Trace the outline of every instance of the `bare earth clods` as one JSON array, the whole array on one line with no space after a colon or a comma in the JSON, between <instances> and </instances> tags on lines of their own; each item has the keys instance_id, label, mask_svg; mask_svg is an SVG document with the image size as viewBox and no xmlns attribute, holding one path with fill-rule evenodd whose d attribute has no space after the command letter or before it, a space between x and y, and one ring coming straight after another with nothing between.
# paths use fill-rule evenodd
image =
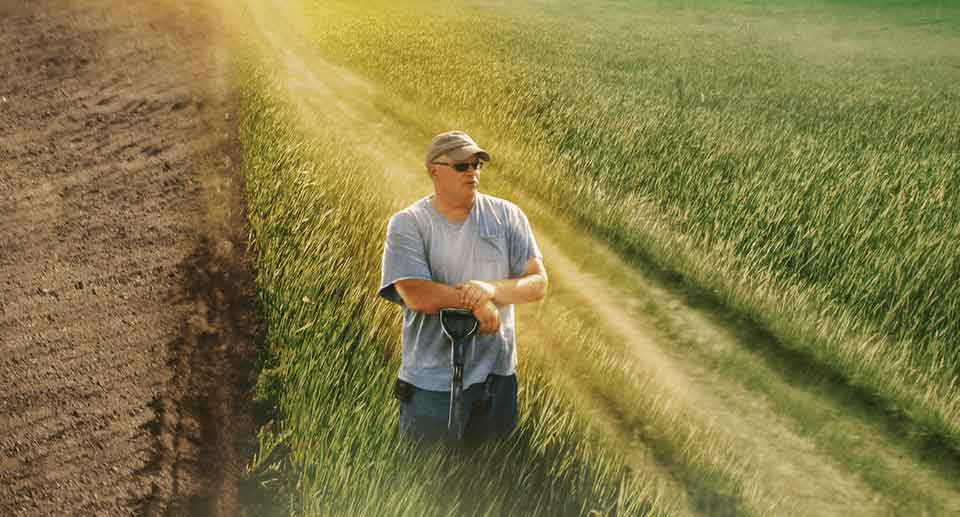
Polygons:
<instances>
[{"instance_id":1,"label":"bare earth clods","mask_svg":"<svg viewBox=\"0 0 960 517\"><path fill-rule=\"evenodd\" d=\"M157 2L23 1L0 0L0 421L0 515L233 515L238 513L238 482L256 428L248 398L262 325L256 319L253 288L244 255L246 228L237 169L236 98L230 87L230 59L210 29L210 13L190 3L158 7Z\"/></svg>"}]
</instances>

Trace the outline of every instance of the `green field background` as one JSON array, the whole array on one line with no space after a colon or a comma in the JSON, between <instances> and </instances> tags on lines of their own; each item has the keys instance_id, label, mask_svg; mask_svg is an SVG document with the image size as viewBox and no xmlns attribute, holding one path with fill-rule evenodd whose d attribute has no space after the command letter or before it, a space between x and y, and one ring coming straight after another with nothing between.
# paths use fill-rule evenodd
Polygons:
<instances>
[{"instance_id":1,"label":"green field background","mask_svg":"<svg viewBox=\"0 0 960 517\"><path fill-rule=\"evenodd\" d=\"M544 201L640 263L678 274L705 297L734 308L773 332L784 344L803 351L955 443L960 427L954 387L960 361L960 105L959 8L938 2L589 2L414 2L402 3L303 2L313 24L312 37L325 56L385 86L384 105L426 136L439 115L489 141L524 145L523 164L507 163L503 180Z\"/></svg>"},{"instance_id":2,"label":"green field background","mask_svg":"<svg viewBox=\"0 0 960 517\"><path fill-rule=\"evenodd\" d=\"M400 313L386 303L373 303L382 243L368 236L385 234L390 204L373 176L360 174L360 156L344 150L334 131L307 136L300 131L294 111L269 92L278 90L259 68L249 68L243 73L242 118L243 165L249 199L250 245L257 271L257 283L269 331L256 396L277 406L276 419L260 430L258 451L250 465L252 480L272 490L277 515L382 515L386 507L388 515L502 515L509 511L530 515L638 514L677 515L678 501L663 497L650 473L631 472L543 370L536 365L544 359L526 351L523 359L533 365L521 381L521 423L513 439L470 452L417 449L397 435L397 405L390 392L399 364L395 344L399 341ZM703 503L738 508L738 495L729 474L705 472L702 482L717 489L703 495ZM558 348L592 346L601 360L605 355L576 332L565 332L562 323L544 340ZM598 365L600 375L610 375L616 364Z\"/></svg>"},{"instance_id":3,"label":"green field background","mask_svg":"<svg viewBox=\"0 0 960 517\"><path fill-rule=\"evenodd\" d=\"M495 153L493 189L527 195L614 247L638 267L658 271L710 303L726 306L774 334L782 344L809 356L949 446L960 451L960 411L956 380L960 367L960 38L960 7L934 2L437 2L300 2L313 44L326 58L382 86L377 108L406 125L409 137L427 141L440 125L464 128ZM629 398L608 386L592 386L648 434L642 437L668 456L689 494L678 496L659 486L655 475L632 472L557 386L538 350L524 350L523 431L508 448L495 448L468 468L446 465L443 455L422 455L396 440L396 406L387 391L397 368L398 313L371 297L378 276L382 233L392 205L362 165L365 157L344 148L333 127L316 135L300 133L293 112L267 93L279 89L259 71L247 70L244 94L243 143L258 283L270 330L259 395L278 404L279 420L264 431L253 470L262 482L275 485L293 514L374 514L386 505L396 515L587 514L686 514L776 514L774 494L759 493L718 437L683 416L655 406L652 393ZM562 354L586 348L598 358L581 376L615 381L639 394L647 387L618 368L596 338L563 326L563 314L549 316L557 332L540 338ZM437 501L438 488L451 497Z\"/></svg>"}]
</instances>

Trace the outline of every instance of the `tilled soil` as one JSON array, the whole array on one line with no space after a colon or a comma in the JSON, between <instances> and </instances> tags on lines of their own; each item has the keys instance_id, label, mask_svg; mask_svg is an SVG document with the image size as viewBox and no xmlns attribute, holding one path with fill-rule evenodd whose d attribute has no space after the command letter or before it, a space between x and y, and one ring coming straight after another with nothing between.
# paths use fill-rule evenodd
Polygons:
<instances>
[{"instance_id":1,"label":"tilled soil","mask_svg":"<svg viewBox=\"0 0 960 517\"><path fill-rule=\"evenodd\" d=\"M256 318L253 285L244 255L246 231L242 199L230 58L216 33L212 15L195 2L163 4L142 0L120 2L36 0L0 0L0 433L0 515L234 515L240 512L238 481L252 445L255 425L249 394L262 326Z\"/></svg>"}]
</instances>

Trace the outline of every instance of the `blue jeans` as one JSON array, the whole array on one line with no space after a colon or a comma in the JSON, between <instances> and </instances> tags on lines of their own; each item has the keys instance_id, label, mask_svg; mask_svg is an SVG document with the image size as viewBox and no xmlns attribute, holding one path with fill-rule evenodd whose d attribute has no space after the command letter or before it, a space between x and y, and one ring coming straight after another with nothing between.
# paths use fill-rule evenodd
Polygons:
<instances>
[{"instance_id":1,"label":"blue jeans","mask_svg":"<svg viewBox=\"0 0 960 517\"><path fill-rule=\"evenodd\" d=\"M463 446L476 446L488 440L505 438L517 425L518 418L517 395L517 375L504 376L490 375L492 396L489 404L483 404L486 390L485 383L474 384L463 391L464 409L466 413ZM407 401L400 401L399 428L401 435L425 444L439 444L446 441L450 396L449 392L440 392L421 389L411 385L412 394Z\"/></svg>"}]
</instances>

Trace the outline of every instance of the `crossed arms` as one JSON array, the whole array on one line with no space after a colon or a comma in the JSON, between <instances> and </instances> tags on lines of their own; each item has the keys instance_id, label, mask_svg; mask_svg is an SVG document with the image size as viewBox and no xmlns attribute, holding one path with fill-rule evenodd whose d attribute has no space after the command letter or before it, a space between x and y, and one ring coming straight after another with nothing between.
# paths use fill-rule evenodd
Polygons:
<instances>
[{"instance_id":1,"label":"crossed arms","mask_svg":"<svg viewBox=\"0 0 960 517\"><path fill-rule=\"evenodd\" d=\"M498 330L500 322L497 306L533 302L542 299L546 294L548 282L547 275L541 260L534 258L527 261L521 277L490 282L470 281L453 286L420 279L412 279L400 280L395 283L396 290L408 308L414 311L430 314L436 314L443 308L457 307L472 310L480 324L480 331L489 333Z\"/></svg>"}]
</instances>

